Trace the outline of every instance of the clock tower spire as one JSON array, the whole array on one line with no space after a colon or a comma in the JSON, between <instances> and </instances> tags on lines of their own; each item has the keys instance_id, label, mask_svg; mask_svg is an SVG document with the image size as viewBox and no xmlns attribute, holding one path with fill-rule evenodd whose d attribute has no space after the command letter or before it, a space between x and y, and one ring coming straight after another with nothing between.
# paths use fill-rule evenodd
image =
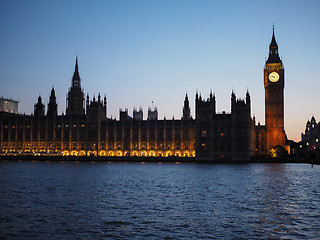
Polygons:
<instances>
[{"instance_id":1,"label":"clock tower spire","mask_svg":"<svg viewBox=\"0 0 320 240\"><path fill-rule=\"evenodd\" d=\"M268 152L271 148L279 145L283 147L285 146L284 116L284 68L278 52L278 46L276 41L273 26L273 33L271 42L269 48L269 56L265 64L264 71L265 102L265 113L266 135L266 149Z\"/></svg>"},{"instance_id":2,"label":"clock tower spire","mask_svg":"<svg viewBox=\"0 0 320 240\"><path fill-rule=\"evenodd\" d=\"M273 33L271 42L269 48L269 55L268 59L266 63L282 63L281 59L280 59L278 51L278 47L275 37L274 30L274 26L273 29Z\"/></svg>"}]
</instances>

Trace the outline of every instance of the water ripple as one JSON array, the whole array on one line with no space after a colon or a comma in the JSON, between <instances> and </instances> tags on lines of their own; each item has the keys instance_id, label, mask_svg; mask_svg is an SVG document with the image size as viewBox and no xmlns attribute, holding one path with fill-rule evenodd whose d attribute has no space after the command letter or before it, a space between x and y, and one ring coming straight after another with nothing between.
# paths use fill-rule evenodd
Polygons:
<instances>
[{"instance_id":1,"label":"water ripple","mask_svg":"<svg viewBox=\"0 0 320 240\"><path fill-rule=\"evenodd\" d=\"M100 164L82 163L0 162L0 239L320 239L320 166L311 167L305 164L245 164L241 165L169 164Z\"/></svg>"}]
</instances>

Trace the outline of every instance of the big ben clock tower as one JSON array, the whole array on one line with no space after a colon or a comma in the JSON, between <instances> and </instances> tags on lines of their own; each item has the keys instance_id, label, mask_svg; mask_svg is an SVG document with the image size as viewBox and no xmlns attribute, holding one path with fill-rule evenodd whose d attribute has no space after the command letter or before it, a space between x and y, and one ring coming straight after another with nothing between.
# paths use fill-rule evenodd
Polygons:
<instances>
[{"instance_id":1,"label":"big ben clock tower","mask_svg":"<svg viewBox=\"0 0 320 240\"><path fill-rule=\"evenodd\" d=\"M272 147L280 145L284 147L285 145L284 117L284 70L282 62L279 56L278 50L278 46L276 42L273 27L273 34L271 42L269 48L269 56L265 64L264 73L265 100L265 113L266 135L266 150L269 151Z\"/></svg>"}]
</instances>

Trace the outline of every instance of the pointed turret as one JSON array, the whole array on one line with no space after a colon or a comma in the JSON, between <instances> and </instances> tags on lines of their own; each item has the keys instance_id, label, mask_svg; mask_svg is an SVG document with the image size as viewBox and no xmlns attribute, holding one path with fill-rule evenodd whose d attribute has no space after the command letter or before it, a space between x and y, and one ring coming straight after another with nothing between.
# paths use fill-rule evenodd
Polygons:
<instances>
[{"instance_id":1,"label":"pointed turret","mask_svg":"<svg viewBox=\"0 0 320 240\"><path fill-rule=\"evenodd\" d=\"M246 96L246 103L248 104L251 100L250 99L250 95L248 90L247 89Z\"/></svg>"},{"instance_id":2,"label":"pointed turret","mask_svg":"<svg viewBox=\"0 0 320 240\"><path fill-rule=\"evenodd\" d=\"M57 114L57 106L55 92L54 88L52 86L51 94L49 98L48 109L47 115L51 117L56 116Z\"/></svg>"},{"instance_id":3,"label":"pointed turret","mask_svg":"<svg viewBox=\"0 0 320 240\"><path fill-rule=\"evenodd\" d=\"M271 42L269 46L269 55L268 59L266 63L282 63L281 59L280 59L278 51L278 47L275 37L274 30L274 26L273 29L273 33Z\"/></svg>"},{"instance_id":4,"label":"pointed turret","mask_svg":"<svg viewBox=\"0 0 320 240\"><path fill-rule=\"evenodd\" d=\"M233 112L236 102L236 96L233 90L232 89L231 98L231 111Z\"/></svg>"},{"instance_id":5,"label":"pointed turret","mask_svg":"<svg viewBox=\"0 0 320 240\"><path fill-rule=\"evenodd\" d=\"M249 113L249 118L251 115L251 99L249 91L247 89L246 96L246 105L248 109Z\"/></svg>"},{"instance_id":6,"label":"pointed turret","mask_svg":"<svg viewBox=\"0 0 320 240\"><path fill-rule=\"evenodd\" d=\"M75 69L74 74L72 80L72 86L75 87L81 87L81 82L79 81L81 81L78 68L78 58L76 57Z\"/></svg>"},{"instance_id":7,"label":"pointed turret","mask_svg":"<svg viewBox=\"0 0 320 240\"><path fill-rule=\"evenodd\" d=\"M189 120L190 118L190 109L188 97L187 93L186 92L185 100L184 100L183 115L183 120Z\"/></svg>"},{"instance_id":8,"label":"pointed turret","mask_svg":"<svg viewBox=\"0 0 320 240\"><path fill-rule=\"evenodd\" d=\"M84 106L84 94L81 88L81 79L79 74L78 65L78 58L76 57L75 69L74 72L72 80L72 85L68 92L67 103L66 115L81 115L85 113Z\"/></svg>"},{"instance_id":9,"label":"pointed turret","mask_svg":"<svg viewBox=\"0 0 320 240\"><path fill-rule=\"evenodd\" d=\"M275 39L274 28L273 26L273 33L272 40L269 47L270 51L271 49L274 50L278 50L278 46Z\"/></svg>"},{"instance_id":10,"label":"pointed turret","mask_svg":"<svg viewBox=\"0 0 320 240\"><path fill-rule=\"evenodd\" d=\"M236 98L234 91L232 89L231 98L233 100L237 99Z\"/></svg>"},{"instance_id":11,"label":"pointed turret","mask_svg":"<svg viewBox=\"0 0 320 240\"><path fill-rule=\"evenodd\" d=\"M187 92L185 97L184 104L184 108L189 108L189 102Z\"/></svg>"},{"instance_id":12,"label":"pointed turret","mask_svg":"<svg viewBox=\"0 0 320 240\"><path fill-rule=\"evenodd\" d=\"M42 116L44 115L45 107L42 103L42 99L40 95L39 95L37 104L34 105L34 116Z\"/></svg>"}]
</instances>

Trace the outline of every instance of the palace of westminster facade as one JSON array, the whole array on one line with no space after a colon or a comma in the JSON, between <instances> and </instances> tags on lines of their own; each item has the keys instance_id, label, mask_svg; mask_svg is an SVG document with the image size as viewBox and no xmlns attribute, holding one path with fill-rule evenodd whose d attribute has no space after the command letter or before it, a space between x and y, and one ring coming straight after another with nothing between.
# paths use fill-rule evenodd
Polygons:
<instances>
[{"instance_id":1,"label":"palace of westminster facade","mask_svg":"<svg viewBox=\"0 0 320 240\"><path fill-rule=\"evenodd\" d=\"M180 120L172 119L159 120L157 110L149 108L147 120L143 119L143 109L134 109L132 117L128 116L128 110L120 111L120 120L107 118L107 99L99 96L90 100L88 94L85 100L78 68L78 59L76 59L75 69L72 81L72 85L68 92L66 114L58 115L55 90L52 88L46 113L40 95L35 106L33 115L26 115L2 112L0 114L0 155L15 155L19 154L50 155L105 156L148 156L165 157L169 156L186 157L194 157L200 160L217 160L226 159L235 160L267 155L271 148L278 145L285 146L284 118L284 100L283 96L284 86L284 68L278 53L278 49L273 30L273 34L269 49L269 56L265 64L264 73L265 101L265 126L255 124L255 119L251 117L251 102L250 95L247 91L245 100L237 99L233 91L231 95L231 113L216 113L216 103L215 96L211 93L209 99L204 99L196 92L195 101L195 119L191 118L188 95L184 97L183 116Z\"/></svg>"}]
</instances>

